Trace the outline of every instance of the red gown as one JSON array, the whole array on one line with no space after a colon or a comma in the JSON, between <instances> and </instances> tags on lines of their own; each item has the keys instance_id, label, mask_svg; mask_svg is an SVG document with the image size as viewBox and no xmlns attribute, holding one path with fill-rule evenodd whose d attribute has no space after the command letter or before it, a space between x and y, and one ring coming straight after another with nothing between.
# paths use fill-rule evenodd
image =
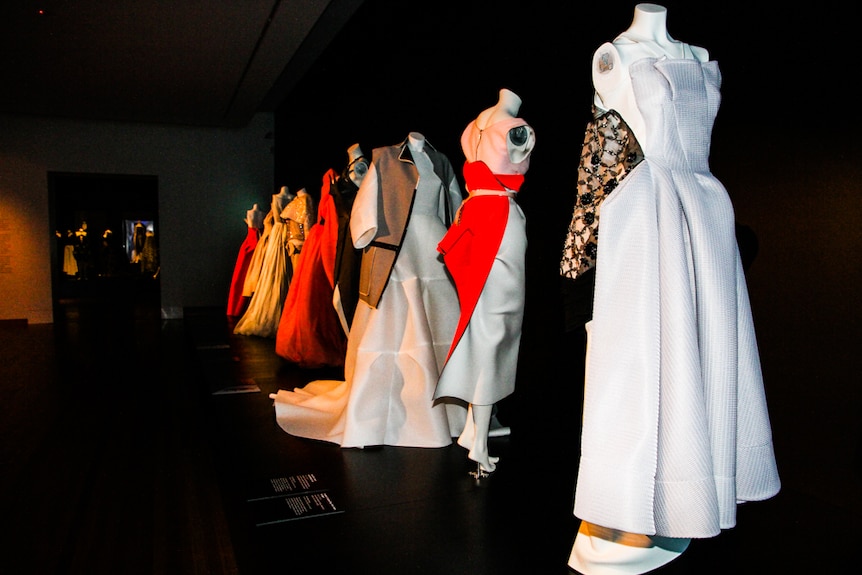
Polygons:
<instances>
[{"instance_id":1,"label":"red gown","mask_svg":"<svg viewBox=\"0 0 862 575\"><path fill-rule=\"evenodd\" d=\"M233 274L230 288L227 309L227 315L231 317L238 317L243 314L250 300L250 296L243 296L243 290L245 279L249 266L260 236L260 231L249 225L247 235L243 243L240 248Z\"/></svg>"},{"instance_id":2,"label":"red gown","mask_svg":"<svg viewBox=\"0 0 862 575\"><path fill-rule=\"evenodd\" d=\"M338 234L338 220L335 203L331 191L336 184L337 173L329 169L323 178L317 221L308 232L285 301L276 336L276 354L304 368L333 367L343 367L346 354L347 339L333 304L335 259Z\"/></svg>"}]
</instances>

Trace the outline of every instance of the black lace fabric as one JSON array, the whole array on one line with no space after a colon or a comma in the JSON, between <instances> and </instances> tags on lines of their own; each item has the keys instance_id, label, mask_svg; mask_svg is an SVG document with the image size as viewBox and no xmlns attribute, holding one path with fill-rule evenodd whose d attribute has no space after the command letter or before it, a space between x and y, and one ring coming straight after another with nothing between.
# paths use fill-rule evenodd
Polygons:
<instances>
[{"instance_id":1,"label":"black lace fabric","mask_svg":"<svg viewBox=\"0 0 862 575\"><path fill-rule=\"evenodd\" d=\"M633 168L643 160L643 152L634 135L620 115L613 110L600 113L594 106L593 111L594 119L587 126L578 169L577 194L572 217L565 240L560 265L560 273L564 278L575 279L595 266L599 233L599 216L601 203L617 186Z\"/></svg>"}]
</instances>

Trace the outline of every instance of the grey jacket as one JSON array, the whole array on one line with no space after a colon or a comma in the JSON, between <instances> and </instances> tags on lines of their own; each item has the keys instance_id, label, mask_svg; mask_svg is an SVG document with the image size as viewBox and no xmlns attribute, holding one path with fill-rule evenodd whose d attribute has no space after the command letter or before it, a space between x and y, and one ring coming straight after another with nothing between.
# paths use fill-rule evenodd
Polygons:
<instances>
[{"instance_id":1,"label":"grey jacket","mask_svg":"<svg viewBox=\"0 0 862 575\"><path fill-rule=\"evenodd\" d=\"M372 165L378 173L378 231L373 241L363 248L359 284L359 298L375 308L385 289L399 252L410 217L419 175L406 139L399 144L377 148L372 151ZM454 179L454 170L448 158L426 141L425 150L432 162L434 171L446 187ZM451 223L451 215L458 206L446 205L447 228ZM449 200L448 188L445 197Z\"/></svg>"}]
</instances>

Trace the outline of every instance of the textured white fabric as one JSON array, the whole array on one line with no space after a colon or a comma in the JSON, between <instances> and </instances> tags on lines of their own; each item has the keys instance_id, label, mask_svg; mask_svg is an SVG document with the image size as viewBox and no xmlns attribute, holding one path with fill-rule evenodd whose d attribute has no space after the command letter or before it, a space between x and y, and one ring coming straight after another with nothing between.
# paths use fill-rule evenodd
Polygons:
<instances>
[{"instance_id":1,"label":"textured white fabric","mask_svg":"<svg viewBox=\"0 0 862 575\"><path fill-rule=\"evenodd\" d=\"M645 58L630 65L634 93L646 123L645 160L632 170L602 205L601 237L598 243L593 319L589 325L581 459L576 489L574 515L591 523L635 533L684 538L709 537L735 525L737 502L764 499L775 495L780 488L753 324L743 272L736 243L734 212L725 188L710 172L708 160L712 126L719 106L720 73L715 62Z\"/></svg>"},{"instance_id":2,"label":"textured white fabric","mask_svg":"<svg viewBox=\"0 0 862 575\"><path fill-rule=\"evenodd\" d=\"M386 445L412 447L443 447L453 444L446 405L434 404L432 396L460 314L457 293L436 250L437 244L447 231L443 219L446 190L432 168L430 159L423 153L414 151L414 158L420 175L411 214L400 253L377 309L359 300L350 330L345 365L345 381L316 380L293 392L282 390L275 396L276 420L284 431L298 436L325 440L347 447ZM351 228L357 247L361 247L359 237L367 243L375 236L367 231L377 227L378 173L371 168L359 188L351 216ZM449 184L449 206L460 204L460 189L455 178Z\"/></svg>"},{"instance_id":3,"label":"textured white fabric","mask_svg":"<svg viewBox=\"0 0 862 575\"><path fill-rule=\"evenodd\" d=\"M491 405L514 393L523 318L525 297L525 254L527 246L525 215L514 198L509 198L507 226L485 284L492 287L483 290L463 335L449 358L438 382L435 397L454 397L478 405ZM467 441L466 435L461 441Z\"/></svg>"}]
</instances>

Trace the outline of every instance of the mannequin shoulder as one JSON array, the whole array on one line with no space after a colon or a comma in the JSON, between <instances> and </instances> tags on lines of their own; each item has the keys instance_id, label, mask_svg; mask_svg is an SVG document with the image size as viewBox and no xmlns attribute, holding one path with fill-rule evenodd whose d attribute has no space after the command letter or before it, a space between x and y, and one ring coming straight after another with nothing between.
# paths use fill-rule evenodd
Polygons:
<instances>
[{"instance_id":1,"label":"mannequin shoulder","mask_svg":"<svg viewBox=\"0 0 862 575\"><path fill-rule=\"evenodd\" d=\"M701 62L705 62L709 61L710 57L709 53L707 49L699 46L689 45L688 46L692 54L695 59Z\"/></svg>"},{"instance_id":2,"label":"mannequin shoulder","mask_svg":"<svg viewBox=\"0 0 862 575\"><path fill-rule=\"evenodd\" d=\"M536 139L534 128L526 123L510 129L507 135L507 149L510 161L514 163L520 163L530 156L535 145Z\"/></svg>"},{"instance_id":3,"label":"mannequin shoulder","mask_svg":"<svg viewBox=\"0 0 862 575\"><path fill-rule=\"evenodd\" d=\"M621 55L619 49L611 42L605 42L594 52L592 60L592 66L593 74L606 74L613 71L621 66Z\"/></svg>"},{"instance_id":4,"label":"mannequin shoulder","mask_svg":"<svg viewBox=\"0 0 862 575\"><path fill-rule=\"evenodd\" d=\"M594 52L592 60L592 76L594 86L599 89L604 86L610 86L621 82L628 76L628 66L630 59L626 57L625 52L620 50L614 43L609 42L605 42Z\"/></svg>"}]
</instances>

